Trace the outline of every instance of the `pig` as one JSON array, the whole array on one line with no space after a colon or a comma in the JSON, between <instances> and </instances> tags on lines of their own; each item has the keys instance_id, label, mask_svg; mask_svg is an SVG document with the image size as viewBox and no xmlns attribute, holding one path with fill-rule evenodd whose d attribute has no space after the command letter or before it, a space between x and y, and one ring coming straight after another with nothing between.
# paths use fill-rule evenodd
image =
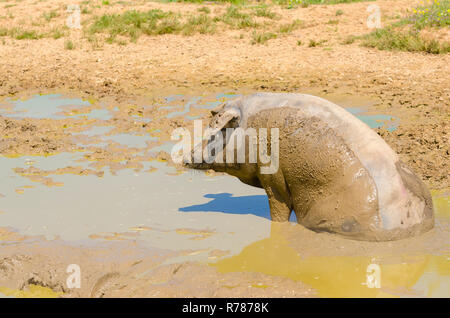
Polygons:
<instances>
[{"instance_id":1,"label":"pig","mask_svg":"<svg viewBox=\"0 0 450 318\"><path fill-rule=\"evenodd\" d=\"M434 216L432 200L428 189L422 181L398 156L376 132L343 108L329 101L312 95L293 93L258 93L228 101L211 111L210 135L183 159L186 168L224 172L251 186L263 188L267 194L272 222L289 222L291 212L295 213L298 223L313 231L334 233L354 240L382 241L397 240L421 234L434 227ZM262 161L263 152L259 151L255 161L250 149L256 143L259 150L265 148L274 162ZM194 161L195 149L209 147L211 154ZM258 139L248 132L241 143L236 141L238 130L257 132ZM242 149L246 160L235 160ZM262 139L267 141L266 145L259 144L262 132L266 132ZM264 169L271 165L274 169ZM219 131L223 138L218 138Z\"/></svg>"}]
</instances>

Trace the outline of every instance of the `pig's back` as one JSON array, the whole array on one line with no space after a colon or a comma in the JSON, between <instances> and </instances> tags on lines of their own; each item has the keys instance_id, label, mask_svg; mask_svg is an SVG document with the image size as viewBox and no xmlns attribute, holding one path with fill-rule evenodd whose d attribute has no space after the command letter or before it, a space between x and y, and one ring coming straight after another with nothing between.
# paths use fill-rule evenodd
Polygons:
<instances>
[{"instance_id":1,"label":"pig's back","mask_svg":"<svg viewBox=\"0 0 450 318\"><path fill-rule=\"evenodd\" d=\"M240 108L242 113L241 127L246 127L247 119L257 115L259 111L274 109L274 116L280 113L277 109L283 107L299 108L299 116L305 116L309 118L318 118L324 122L339 136L343 139L345 143L355 154L374 180L378 193L379 212L383 222L383 228L388 230L400 227L404 228L419 223L423 220L423 214L420 210L420 201L417 211L411 211L411 215L406 222L404 216L398 211L404 211L406 206L413 200L417 202L418 198L412 198L411 193L405 189L400 175L397 169L399 159L397 155L377 133L360 120L343 108L322 98L305 94L281 93L258 93L230 102Z\"/></svg>"}]
</instances>

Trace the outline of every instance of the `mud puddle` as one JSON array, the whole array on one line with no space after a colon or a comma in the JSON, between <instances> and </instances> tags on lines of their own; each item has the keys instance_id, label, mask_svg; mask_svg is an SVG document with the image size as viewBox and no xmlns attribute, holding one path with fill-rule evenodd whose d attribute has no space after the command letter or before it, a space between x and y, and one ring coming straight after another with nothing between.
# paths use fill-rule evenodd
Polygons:
<instances>
[{"instance_id":1,"label":"mud puddle","mask_svg":"<svg viewBox=\"0 0 450 318\"><path fill-rule=\"evenodd\" d=\"M303 282L315 288L321 296L448 296L449 282L448 241L448 192L434 192L435 203L439 210L438 226L432 237L424 239L425 245L404 242L381 245L363 242L354 243L347 240L310 232L293 223L283 230L276 224L271 224L267 199L263 190L247 186L230 176L200 172L183 171L169 163L168 155L174 143L169 138L172 129L201 117L224 101L240 95L236 92L196 96L174 95L162 97L148 102L119 105L58 95L40 95L24 100L7 99L0 103L0 115L20 124L31 124L37 127L58 123L50 138L57 138L70 146L44 156L12 150L0 159L0 226L12 228L24 235L44 235L48 240L57 239L91 246L103 241L134 241L143 246L182 252L163 264L193 261L208 263L220 272L256 272ZM399 118L373 112L374 101L346 96L326 96L331 100L343 106L373 128L382 127L393 130L400 124ZM367 283L367 266L373 263L380 266L382 288L368 288ZM358 249L349 253L334 253L337 244L344 246L357 244ZM22 296L12 291L0 289L1 294ZM330 252L318 253L324 245L328 243ZM393 259L391 255L402 255L402 259ZM21 133L3 138L16 138Z\"/></svg>"}]
</instances>

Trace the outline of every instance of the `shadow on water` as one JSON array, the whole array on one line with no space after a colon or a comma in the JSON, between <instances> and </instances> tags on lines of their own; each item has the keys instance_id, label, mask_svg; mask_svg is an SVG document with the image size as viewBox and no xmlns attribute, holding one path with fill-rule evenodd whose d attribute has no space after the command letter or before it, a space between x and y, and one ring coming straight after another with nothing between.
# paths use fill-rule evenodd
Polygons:
<instances>
[{"instance_id":1,"label":"shadow on water","mask_svg":"<svg viewBox=\"0 0 450 318\"><path fill-rule=\"evenodd\" d=\"M216 194L207 194L203 196L207 198L213 199L207 203L179 208L179 211L184 212L219 212L229 214L236 214L240 215L249 214L268 219L270 220L270 210L267 197L266 195L234 196L230 193L220 193ZM290 220L292 222L296 222L295 214L292 212Z\"/></svg>"}]
</instances>

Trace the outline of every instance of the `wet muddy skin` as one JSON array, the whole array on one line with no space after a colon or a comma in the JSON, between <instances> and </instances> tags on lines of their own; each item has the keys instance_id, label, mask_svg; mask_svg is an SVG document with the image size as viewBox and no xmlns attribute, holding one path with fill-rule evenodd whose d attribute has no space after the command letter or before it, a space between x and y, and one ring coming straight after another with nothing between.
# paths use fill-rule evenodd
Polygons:
<instances>
[{"instance_id":1,"label":"wet muddy skin","mask_svg":"<svg viewBox=\"0 0 450 318\"><path fill-rule=\"evenodd\" d=\"M53 284L43 278L36 283L18 284L26 275L0 270L0 295L16 297L41 297L119 295L123 296L156 295L156 284L167 295L183 296L183 291L196 290L188 276L195 276L207 286L198 295L224 295L271 296L289 290L297 290L295 296L353 297L400 296L448 297L450 288L449 241L450 193L447 188L432 192L436 215L436 229L416 238L394 242L355 242L324 233L314 233L295 223L277 224L270 222L269 208L264 190L247 186L234 177L216 173L187 171L172 164L169 154L174 142L169 139L172 130L180 126L191 127L194 119L203 117L222 102L239 96L240 92L223 92L214 94L161 96L145 102L113 104L107 101L87 100L61 94L37 95L22 99L8 98L0 101L2 141L0 145L0 240L0 261L11 260L22 252L34 255L25 261L18 259L14 266L38 267L43 258L48 261L48 272L55 266L51 257L60 250L75 249L60 262L76 263L73 255L87 254L84 265L111 254L124 244L130 249L152 250L145 256L139 256L120 267L118 274L99 280L102 269L96 266L79 292L62 288L66 275ZM401 125L401 119L375 112L371 107L375 102L364 98L343 96L327 96L326 98L346 108L373 128L383 128L393 131ZM139 270L143 282L153 282L138 290L125 287L118 291L119 282L130 280L136 269L129 264L143 259L158 265L143 262ZM372 263L381 267L381 288L368 288L367 283L367 268ZM177 286L173 287L173 274L167 276L173 266L185 266ZM171 256L157 257L154 250ZM210 281L221 281L225 282L209 285ZM50 252L46 245L57 247ZM105 251L91 253L92 248ZM255 286L250 290L244 286Z\"/></svg>"}]
</instances>

